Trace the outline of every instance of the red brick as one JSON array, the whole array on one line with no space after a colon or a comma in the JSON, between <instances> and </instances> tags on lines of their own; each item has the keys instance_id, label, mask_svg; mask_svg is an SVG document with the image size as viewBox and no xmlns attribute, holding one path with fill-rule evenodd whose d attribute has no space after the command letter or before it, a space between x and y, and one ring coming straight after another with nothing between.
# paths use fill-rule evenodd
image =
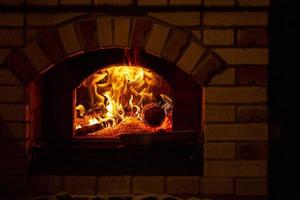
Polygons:
<instances>
[{"instance_id":1,"label":"red brick","mask_svg":"<svg viewBox=\"0 0 300 200\"><path fill-rule=\"evenodd\" d=\"M266 177L267 175L267 161L265 160L250 160L248 161L239 161L239 171L238 176L241 177Z\"/></svg>"},{"instance_id":2,"label":"red brick","mask_svg":"<svg viewBox=\"0 0 300 200\"><path fill-rule=\"evenodd\" d=\"M0 86L0 103L23 103L24 101L24 87L22 86Z\"/></svg>"},{"instance_id":3,"label":"red brick","mask_svg":"<svg viewBox=\"0 0 300 200\"><path fill-rule=\"evenodd\" d=\"M237 69L237 84L240 85L245 85L250 86L248 85L255 86L266 86L267 84L267 71L265 67L243 67Z\"/></svg>"},{"instance_id":4,"label":"red brick","mask_svg":"<svg viewBox=\"0 0 300 200\"><path fill-rule=\"evenodd\" d=\"M25 106L21 104L0 104L0 119L3 121L24 121L25 119Z\"/></svg>"},{"instance_id":5,"label":"red brick","mask_svg":"<svg viewBox=\"0 0 300 200\"><path fill-rule=\"evenodd\" d=\"M266 103L267 99L267 92L266 88L260 87L207 87L206 89L205 87L205 92L206 102L209 103L260 103Z\"/></svg>"},{"instance_id":6,"label":"red brick","mask_svg":"<svg viewBox=\"0 0 300 200\"><path fill-rule=\"evenodd\" d=\"M61 0L60 4L63 5L91 5L92 1L93 0Z\"/></svg>"},{"instance_id":7,"label":"red brick","mask_svg":"<svg viewBox=\"0 0 300 200\"><path fill-rule=\"evenodd\" d=\"M23 44L23 30L21 29L0 29L0 45L3 46L22 46Z\"/></svg>"},{"instance_id":8,"label":"red brick","mask_svg":"<svg viewBox=\"0 0 300 200\"><path fill-rule=\"evenodd\" d=\"M266 122L268 119L268 112L267 107L263 106L240 106L242 107L238 107L237 114L237 120L240 122Z\"/></svg>"},{"instance_id":9,"label":"red brick","mask_svg":"<svg viewBox=\"0 0 300 200\"><path fill-rule=\"evenodd\" d=\"M244 11L246 12L205 12L204 15L204 19L203 21L204 25L226 26L247 26L258 25L262 26L263 25L267 25L267 12L248 12Z\"/></svg>"},{"instance_id":10,"label":"red brick","mask_svg":"<svg viewBox=\"0 0 300 200\"><path fill-rule=\"evenodd\" d=\"M207 195L226 194L233 194L234 190L234 183L233 179L227 179L217 178L219 179L213 178L201 178L200 181L200 193L203 194Z\"/></svg>"},{"instance_id":11,"label":"red brick","mask_svg":"<svg viewBox=\"0 0 300 200\"><path fill-rule=\"evenodd\" d=\"M10 48L6 49L0 49L0 64L4 61L7 56L12 52L12 49L8 49ZM1 83L1 78L0 81ZM0 72L1 74L1 70Z\"/></svg>"},{"instance_id":12,"label":"red brick","mask_svg":"<svg viewBox=\"0 0 300 200\"><path fill-rule=\"evenodd\" d=\"M233 45L234 43L234 31L229 29L224 29L226 30L220 29L205 29L203 33L203 43L206 45Z\"/></svg>"},{"instance_id":13,"label":"red brick","mask_svg":"<svg viewBox=\"0 0 300 200\"><path fill-rule=\"evenodd\" d=\"M135 24L132 36L131 44L132 48L139 49L144 49L146 42L145 38L147 34L150 30L152 25L152 21L143 19L137 19L136 21L135 19Z\"/></svg>"},{"instance_id":14,"label":"red brick","mask_svg":"<svg viewBox=\"0 0 300 200\"><path fill-rule=\"evenodd\" d=\"M166 0L154 0L156 1L150 0L138 0L137 2L138 6L154 6L163 5L167 5L168 1Z\"/></svg>"},{"instance_id":15,"label":"red brick","mask_svg":"<svg viewBox=\"0 0 300 200\"><path fill-rule=\"evenodd\" d=\"M164 193L164 177L162 176L135 176L137 177L133 177L132 184L132 189L134 194L153 193L157 194L161 194Z\"/></svg>"},{"instance_id":16,"label":"red brick","mask_svg":"<svg viewBox=\"0 0 300 200\"><path fill-rule=\"evenodd\" d=\"M238 163L235 161L205 161L204 164L204 177L236 177L238 174Z\"/></svg>"},{"instance_id":17,"label":"red brick","mask_svg":"<svg viewBox=\"0 0 300 200\"><path fill-rule=\"evenodd\" d=\"M22 26L23 24L23 14L21 13L8 13L2 12L0 15L0 26Z\"/></svg>"},{"instance_id":18,"label":"red brick","mask_svg":"<svg viewBox=\"0 0 300 200\"><path fill-rule=\"evenodd\" d=\"M200 26L200 21L201 17L200 12L182 11L180 12L149 12L148 15L152 17L156 18L169 24L171 24L177 26Z\"/></svg>"},{"instance_id":19,"label":"red brick","mask_svg":"<svg viewBox=\"0 0 300 200\"><path fill-rule=\"evenodd\" d=\"M204 152L205 154L205 159L235 159L236 155L235 150L235 143L206 143Z\"/></svg>"},{"instance_id":20,"label":"red brick","mask_svg":"<svg viewBox=\"0 0 300 200\"><path fill-rule=\"evenodd\" d=\"M64 47L65 52L68 54L72 54L79 51L80 50L80 46L79 41L76 34L75 29L73 24L69 24L64 26L59 27L58 31L59 33L62 44Z\"/></svg>"},{"instance_id":21,"label":"red brick","mask_svg":"<svg viewBox=\"0 0 300 200\"><path fill-rule=\"evenodd\" d=\"M0 166L0 174L9 175L19 175L23 174L24 175L27 171L27 158L25 157L15 157L9 156L11 157L1 157L0 160L1 165Z\"/></svg>"},{"instance_id":22,"label":"red brick","mask_svg":"<svg viewBox=\"0 0 300 200\"><path fill-rule=\"evenodd\" d=\"M41 13L27 13L26 17L27 21L27 25L31 26L44 27L49 26L53 26L60 23L68 20L83 14L81 13L64 12L54 13L43 13L39 12Z\"/></svg>"},{"instance_id":23,"label":"red brick","mask_svg":"<svg viewBox=\"0 0 300 200\"><path fill-rule=\"evenodd\" d=\"M219 49L214 49L214 50L226 63L234 65L246 64L249 65L267 65L269 62L269 52L267 48L218 48Z\"/></svg>"},{"instance_id":24,"label":"red brick","mask_svg":"<svg viewBox=\"0 0 300 200\"><path fill-rule=\"evenodd\" d=\"M237 39L237 41L238 45L243 46L251 47L260 46L264 46L268 44L268 37L266 28L250 28L248 29L244 29L238 30Z\"/></svg>"},{"instance_id":25,"label":"red brick","mask_svg":"<svg viewBox=\"0 0 300 200\"><path fill-rule=\"evenodd\" d=\"M96 185L96 177L92 176L68 176L66 177L65 178L65 189L68 193L75 194L94 194L97 192L95 191Z\"/></svg>"},{"instance_id":26,"label":"red brick","mask_svg":"<svg viewBox=\"0 0 300 200\"><path fill-rule=\"evenodd\" d=\"M205 49L196 41L192 41L185 50L182 54L180 58L177 63L177 66L187 73L190 74L193 69L196 65L205 52Z\"/></svg>"},{"instance_id":27,"label":"red brick","mask_svg":"<svg viewBox=\"0 0 300 200\"><path fill-rule=\"evenodd\" d=\"M269 6L270 2L270 0L239 0L239 6L244 7L248 7L263 6Z\"/></svg>"},{"instance_id":28,"label":"red brick","mask_svg":"<svg viewBox=\"0 0 300 200\"><path fill-rule=\"evenodd\" d=\"M207 177L266 177L267 173L267 162L263 160L264 161L205 161L204 168L204 176Z\"/></svg>"},{"instance_id":29,"label":"red brick","mask_svg":"<svg viewBox=\"0 0 300 200\"><path fill-rule=\"evenodd\" d=\"M240 143L238 146L238 157L239 159L248 160L254 160L267 159L268 157L268 147L267 143L263 142L265 143Z\"/></svg>"},{"instance_id":30,"label":"red brick","mask_svg":"<svg viewBox=\"0 0 300 200\"><path fill-rule=\"evenodd\" d=\"M226 69L220 73L215 75L212 79L209 84L210 86L225 85L234 85L235 83L235 68L228 68Z\"/></svg>"},{"instance_id":31,"label":"red brick","mask_svg":"<svg viewBox=\"0 0 300 200\"><path fill-rule=\"evenodd\" d=\"M11 139L7 140L1 140L0 143L0 156L25 156L27 152L26 151L26 141L22 140L16 140Z\"/></svg>"},{"instance_id":32,"label":"red brick","mask_svg":"<svg viewBox=\"0 0 300 200\"><path fill-rule=\"evenodd\" d=\"M30 176L29 179L30 180L29 183L30 191L32 192L36 192L44 194L51 194L56 193L62 190L62 177L60 176L53 175L49 176L45 175L38 175L40 176L34 175L36 176Z\"/></svg>"},{"instance_id":33,"label":"red brick","mask_svg":"<svg viewBox=\"0 0 300 200\"><path fill-rule=\"evenodd\" d=\"M181 50L186 44L188 40L189 36L186 32L179 30L172 30L170 35L165 45L164 49L162 53L163 57L170 62L174 63L176 61L180 54Z\"/></svg>"},{"instance_id":34,"label":"red brick","mask_svg":"<svg viewBox=\"0 0 300 200\"><path fill-rule=\"evenodd\" d=\"M39 45L45 54L48 59L53 63L57 62L57 61L65 56L64 48L63 47L60 41L59 36L57 32L53 30L51 30L46 32L45 32L37 37L37 41Z\"/></svg>"},{"instance_id":35,"label":"red brick","mask_svg":"<svg viewBox=\"0 0 300 200\"><path fill-rule=\"evenodd\" d=\"M21 193L26 192L28 187L27 182L27 176L0 176L0 194L7 193ZM3 199L10 199L10 197L6 198L1 198L1 195L0 198Z\"/></svg>"},{"instance_id":36,"label":"red brick","mask_svg":"<svg viewBox=\"0 0 300 200\"><path fill-rule=\"evenodd\" d=\"M4 68L2 69L0 69L0 75L1 79L0 80L0 84L9 85L19 85L21 84L14 75L11 71L10 69Z\"/></svg>"},{"instance_id":37,"label":"red brick","mask_svg":"<svg viewBox=\"0 0 300 200\"><path fill-rule=\"evenodd\" d=\"M251 124L211 124L206 126L205 137L206 140L211 141L264 141L268 139L268 127L266 123L255 123Z\"/></svg>"},{"instance_id":38,"label":"red brick","mask_svg":"<svg viewBox=\"0 0 300 200\"><path fill-rule=\"evenodd\" d=\"M200 30L192 30L192 32L194 35L198 40L199 41L201 41L202 33Z\"/></svg>"},{"instance_id":39,"label":"red brick","mask_svg":"<svg viewBox=\"0 0 300 200\"><path fill-rule=\"evenodd\" d=\"M178 176L174 177L168 177L166 181L166 187L167 193L172 194L198 194L199 192L199 177L193 176Z\"/></svg>"},{"instance_id":40,"label":"red brick","mask_svg":"<svg viewBox=\"0 0 300 200\"><path fill-rule=\"evenodd\" d=\"M29 44L25 46L23 50L26 55L37 71L39 71L39 72L43 70L48 66L51 64L50 60L48 59L37 42L37 40L32 40Z\"/></svg>"},{"instance_id":41,"label":"red brick","mask_svg":"<svg viewBox=\"0 0 300 200\"><path fill-rule=\"evenodd\" d=\"M237 182L237 195L267 195L267 180L265 179L238 179Z\"/></svg>"},{"instance_id":42,"label":"red brick","mask_svg":"<svg viewBox=\"0 0 300 200\"><path fill-rule=\"evenodd\" d=\"M149 35L147 43L145 48L148 53L155 54L155 55L160 57L163 50L164 45L167 39L168 35L170 29L168 27L159 25L160 24L153 24L153 26Z\"/></svg>"},{"instance_id":43,"label":"red brick","mask_svg":"<svg viewBox=\"0 0 300 200\"><path fill-rule=\"evenodd\" d=\"M44 1L38 0L27 0L27 4L32 5L44 5L51 6L49 5L53 6L58 4L58 0L42 0Z\"/></svg>"},{"instance_id":44,"label":"red brick","mask_svg":"<svg viewBox=\"0 0 300 200\"><path fill-rule=\"evenodd\" d=\"M209 83L213 76L219 72L221 70L225 68L225 64L215 55L212 53L207 53L200 61L198 65L197 65L192 73L193 78L199 83L202 85L205 85Z\"/></svg>"},{"instance_id":45,"label":"red brick","mask_svg":"<svg viewBox=\"0 0 300 200\"><path fill-rule=\"evenodd\" d=\"M81 48L84 49L89 50L98 48L98 40L97 25L96 20L92 19L88 20L81 21L76 24L77 32L79 37Z\"/></svg>"},{"instance_id":46,"label":"red brick","mask_svg":"<svg viewBox=\"0 0 300 200\"><path fill-rule=\"evenodd\" d=\"M131 5L133 2L133 0L94 0L95 5L112 5L116 6Z\"/></svg>"},{"instance_id":47,"label":"red brick","mask_svg":"<svg viewBox=\"0 0 300 200\"><path fill-rule=\"evenodd\" d=\"M208 122L234 122L235 120L235 106L211 105L207 105L205 108L205 121Z\"/></svg>"},{"instance_id":48,"label":"red brick","mask_svg":"<svg viewBox=\"0 0 300 200\"><path fill-rule=\"evenodd\" d=\"M31 42L31 39L32 41L34 37L41 31L43 31L43 29L35 29L27 28L26 31L25 36L26 34L25 42L26 44Z\"/></svg>"},{"instance_id":49,"label":"red brick","mask_svg":"<svg viewBox=\"0 0 300 200\"><path fill-rule=\"evenodd\" d=\"M25 137L24 133L25 129L25 125L24 123L10 122L0 122L0 139L24 139Z\"/></svg>"},{"instance_id":50,"label":"red brick","mask_svg":"<svg viewBox=\"0 0 300 200\"><path fill-rule=\"evenodd\" d=\"M219 7L224 6L233 6L235 5L235 1L233 0L204 0L205 6L221 6Z\"/></svg>"},{"instance_id":51,"label":"red brick","mask_svg":"<svg viewBox=\"0 0 300 200\"><path fill-rule=\"evenodd\" d=\"M128 176L103 176L99 178L98 183L98 193L102 194L129 194L130 192L130 177Z\"/></svg>"},{"instance_id":52,"label":"red brick","mask_svg":"<svg viewBox=\"0 0 300 200\"><path fill-rule=\"evenodd\" d=\"M170 3L170 5L194 5L198 6L202 4L202 0L171 0Z\"/></svg>"},{"instance_id":53,"label":"red brick","mask_svg":"<svg viewBox=\"0 0 300 200\"><path fill-rule=\"evenodd\" d=\"M0 5L20 5L24 2L21 0L1 0L0 3Z\"/></svg>"},{"instance_id":54,"label":"red brick","mask_svg":"<svg viewBox=\"0 0 300 200\"><path fill-rule=\"evenodd\" d=\"M128 47L129 43L129 40L131 28L131 19L126 17L118 17L113 20L114 24L114 45L118 47Z\"/></svg>"},{"instance_id":55,"label":"red brick","mask_svg":"<svg viewBox=\"0 0 300 200\"><path fill-rule=\"evenodd\" d=\"M111 46L113 45L113 29L112 18L108 17L101 17L97 19L98 31L98 35L99 45L100 47Z\"/></svg>"}]
</instances>

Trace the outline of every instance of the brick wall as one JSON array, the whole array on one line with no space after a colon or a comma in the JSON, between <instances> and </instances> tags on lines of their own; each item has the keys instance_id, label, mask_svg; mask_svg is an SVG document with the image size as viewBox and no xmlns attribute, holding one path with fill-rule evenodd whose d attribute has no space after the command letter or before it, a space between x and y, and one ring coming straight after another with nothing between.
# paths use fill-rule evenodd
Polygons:
<instances>
[{"instance_id":1,"label":"brick wall","mask_svg":"<svg viewBox=\"0 0 300 200\"><path fill-rule=\"evenodd\" d=\"M64 191L71 193L121 195L151 193L212 197L221 198L227 195L233 199L247 198L258 199L267 195L267 142L268 138L267 79L268 53L267 22L268 18L267 13L268 0L184 0L154 1L140 0L136 1L126 0L105 1L101 0L86 1L66 0L47 0L43 1L27 0L29 6L40 6L44 8L67 5L83 5L98 6L112 4L119 6L138 6L142 9L148 6L202 6L201 12L184 10L176 12L169 10L158 12L149 10L146 17L139 23L139 19L131 16L121 17L102 16L103 13L96 13L97 17L81 17L88 13L74 10L64 12L53 9L46 13L32 12L0 12L0 164L0 196L15 193L27 193L48 194ZM35 117L32 99L25 95L26 84L35 76L66 56L83 51L114 46L123 47L132 47L132 45L174 63L197 80L200 84L205 85L205 117L206 121L204 134L205 144L204 177L172 177L156 176L152 177L136 176L97 177L59 176L31 176L27 174L28 154L33 139L31 134L35 128L32 123ZM25 3L21 0L0 1L0 6L17 6ZM144 31L144 34L138 34L134 27ZM60 50L54 52L50 49Z\"/></svg>"}]
</instances>

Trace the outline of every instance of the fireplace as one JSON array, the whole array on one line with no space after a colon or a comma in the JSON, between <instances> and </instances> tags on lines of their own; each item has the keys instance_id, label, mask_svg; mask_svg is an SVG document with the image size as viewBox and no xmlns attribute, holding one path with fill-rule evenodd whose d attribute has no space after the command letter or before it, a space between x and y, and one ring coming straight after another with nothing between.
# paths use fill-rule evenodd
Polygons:
<instances>
[{"instance_id":1,"label":"fireplace","mask_svg":"<svg viewBox=\"0 0 300 200\"><path fill-rule=\"evenodd\" d=\"M128 195L155 193L189 197L193 196L220 199L264 199L267 194L267 145L268 141L267 108L267 80L268 48L266 28L268 3L264 1L216 1L204 0L200 5L198 1L165 1L127 0L107 2L102 5L101 1L93 0L91 4L83 5L75 1L60 0L56 6L28 0L21 5L7 5L3 8L8 14L5 19L14 25L1 25L5 20L0 22L0 34L10 33L6 41L1 41L0 57L3 61L0 70L0 89L0 129L5 151L10 153L1 157L3 161L1 176L6 190L28 193L53 194L64 190L71 194ZM24 29L21 39L25 43L17 44L18 39L9 40L19 33L16 29ZM14 47L14 51L7 53L9 47ZM24 19L22 28L19 19Z\"/></svg>"},{"instance_id":2,"label":"fireplace","mask_svg":"<svg viewBox=\"0 0 300 200\"><path fill-rule=\"evenodd\" d=\"M33 148L32 172L45 173L81 173L120 174L124 173L141 174L158 174L162 173L183 174L201 174L203 154L202 135L202 88L197 81L173 64L163 59L136 49L120 48L112 48L101 50L95 50L67 58L36 78L28 88L29 95L40 100L34 102L39 116L36 122L38 128L34 134L38 140L37 144L42 144ZM85 154L89 145L90 158L78 157L78 154ZM78 150L72 156L68 155L74 148ZM175 151L182 151L181 155L176 155ZM175 165L179 166L170 170L169 168ZM130 161L132 157L136 157L135 161ZM65 163L74 163L67 167ZM93 163L92 168L86 163ZM111 159L106 159L109 154ZM95 159L99 164L95 164Z\"/></svg>"},{"instance_id":3,"label":"fireplace","mask_svg":"<svg viewBox=\"0 0 300 200\"><path fill-rule=\"evenodd\" d=\"M201 86L191 77L174 65L162 59L146 53L133 50L118 48L90 52L69 58L51 69L33 81L32 85L38 85L40 89L28 90L41 99L40 105L41 115L41 131L34 134L49 140L55 140L77 138L114 138L125 133L168 133L173 131L184 131L189 130L201 132L202 94ZM137 56L140 63L123 65L125 59L137 60ZM128 58L130 54L134 54L132 58Z\"/></svg>"}]
</instances>

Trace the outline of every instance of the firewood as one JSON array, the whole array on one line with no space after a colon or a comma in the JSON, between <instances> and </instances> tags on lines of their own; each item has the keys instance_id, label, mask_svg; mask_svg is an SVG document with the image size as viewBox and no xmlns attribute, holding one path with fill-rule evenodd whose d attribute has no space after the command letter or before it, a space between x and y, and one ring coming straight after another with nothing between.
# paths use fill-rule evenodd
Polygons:
<instances>
[{"instance_id":1,"label":"firewood","mask_svg":"<svg viewBox=\"0 0 300 200\"><path fill-rule=\"evenodd\" d=\"M95 132L100 130L104 128L105 128L104 124L100 123L102 124L96 124L88 126L85 126L81 128L76 129L75 132L76 135L79 136L87 135L87 134Z\"/></svg>"},{"instance_id":2,"label":"firewood","mask_svg":"<svg viewBox=\"0 0 300 200\"><path fill-rule=\"evenodd\" d=\"M144 122L151 126L156 127L160 125L161 125L165 118L165 114L163 110L156 104L152 103L150 103L145 106L142 111L142 118Z\"/></svg>"}]
</instances>

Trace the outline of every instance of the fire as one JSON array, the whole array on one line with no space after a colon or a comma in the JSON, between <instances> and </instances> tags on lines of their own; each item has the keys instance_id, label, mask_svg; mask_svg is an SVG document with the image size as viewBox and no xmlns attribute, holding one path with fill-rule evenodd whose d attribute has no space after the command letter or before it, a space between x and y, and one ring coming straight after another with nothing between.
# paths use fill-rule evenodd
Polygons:
<instances>
[{"instance_id":1,"label":"fire","mask_svg":"<svg viewBox=\"0 0 300 200\"><path fill-rule=\"evenodd\" d=\"M139 66L112 66L98 71L84 80L82 84L76 89L76 105L75 132L83 134L86 133L90 135L105 136L116 136L120 134L134 131L139 132L155 132L163 130L169 132L172 128L172 111L173 105L171 97L171 90L167 82L153 71Z\"/></svg>"}]
</instances>

